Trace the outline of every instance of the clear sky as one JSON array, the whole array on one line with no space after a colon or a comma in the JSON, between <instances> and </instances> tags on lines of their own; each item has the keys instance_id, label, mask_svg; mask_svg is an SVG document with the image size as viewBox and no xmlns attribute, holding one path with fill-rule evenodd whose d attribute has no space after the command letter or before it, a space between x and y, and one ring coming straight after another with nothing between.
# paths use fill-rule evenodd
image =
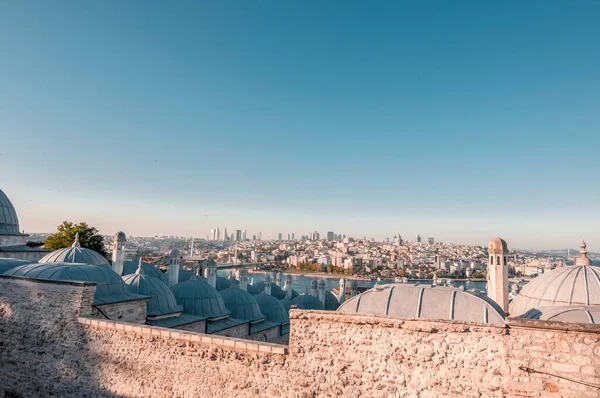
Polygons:
<instances>
[{"instance_id":1,"label":"clear sky","mask_svg":"<svg viewBox=\"0 0 600 398\"><path fill-rule=\"evenodd\" d=\"M379 238L399 233L412 240L416 233L448 242L483 244L498 234L513 247L550 248L576 247L583 236L592 251L600 251L600 163L600 1L293 1L223 1L0 1L0 186L15 204L25 231L52 231L61 220L88 221L106 234L121 230L132 235L167 234L205 237L211 227L247 229L249 235L262 231L264 237L274 237L277 232L303 234L313 230Z\"/></svg>"}]
</instances>

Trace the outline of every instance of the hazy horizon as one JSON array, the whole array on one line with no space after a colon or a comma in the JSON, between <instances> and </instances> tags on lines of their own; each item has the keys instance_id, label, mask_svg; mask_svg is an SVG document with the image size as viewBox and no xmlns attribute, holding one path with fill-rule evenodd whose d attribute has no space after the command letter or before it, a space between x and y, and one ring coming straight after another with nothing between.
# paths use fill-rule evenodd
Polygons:
<instances>
[{"instance_id":1,"label":"hazy horizon","mask_svg":"<svg viewBox=\"0 0 600 398\"><path fill-rule=\"evenodd\" d=\"M509 1L492 5L474 2L428 4L319 2L119 2L60 2L0 3L0 49L7 59L0 67L0 187L13 202L24 231L52 232L62 220L87 222L108 235L120 230L135 236L172 235L206 237L210 228L246 229L249 237L261 231L264 239L293 232L297 238L313 230L380 239L398 234L407 239L434 237L438 241L484 245L495 236L503 237L511 247L545 249L575 248L584 237L590 251L600 251L600 237L595 230L600 221L600 168L596 159L600 145L600 23L600 2Z\"/></svg>"}]
</instances>

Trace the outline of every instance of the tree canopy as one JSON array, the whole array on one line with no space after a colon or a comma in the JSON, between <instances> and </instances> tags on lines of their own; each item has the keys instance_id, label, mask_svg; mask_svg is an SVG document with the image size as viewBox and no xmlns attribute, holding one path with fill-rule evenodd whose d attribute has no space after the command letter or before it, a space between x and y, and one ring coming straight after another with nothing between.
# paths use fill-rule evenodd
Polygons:
<instances>
[{"instance_id":1,"label":"tree canopy","mask_svg":"<svg viewBox=\"0 0 600 398\"><path fill-rule=\"evenodd\" d=\"M87 223L83 222L76 224L66 221L65 221L57 227L57 232L49 236L44 243L44 247L48 249L55 250L71 246L75 240L76 234L79 233L79 242L82 247L93 250L107 258L108 253L106 251L103 241L103 237L99 234L97 229L88 225Z\"/></svg>"}]
</instances>

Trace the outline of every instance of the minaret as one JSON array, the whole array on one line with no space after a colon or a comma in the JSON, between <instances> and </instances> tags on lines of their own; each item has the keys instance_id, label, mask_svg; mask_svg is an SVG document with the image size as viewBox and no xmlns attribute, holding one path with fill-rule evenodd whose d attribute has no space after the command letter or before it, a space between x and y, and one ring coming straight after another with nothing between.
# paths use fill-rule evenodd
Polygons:
<instances>
[{"instance_id":1,"label":"minaret","mask_svg":"<svg viewBox=\"0 0 600 398\"><path fill-rule=\"evenodd\" d=\"M339 288L340 292L339 297L340 304L344 302L345 302L346 294L346 282L344 278L341 278L339 284Z\"/></svg>"},{"instance_id":2,"label":"minaret","mask_svg":"<svg viewBox=\"0 0 600 398\"><path fill-rule=\"evenodd\" d=\"M125 248L126 236L123 232L119 232L115 234L113 242L112 265L112 270L120 276L122 276L123 272L125 253Z\"/></svg>"},{"instance_id":3,"label":"minaret","mask_svg":"<svg viewBox=\"0 0 600 398\"><path fill-rule=\"evenodd\" d=\"M271 290L272 280L271 276L267 274L265 277L264 282L264 293L268 295L271 295Z\"/></svg>"},{"instance_id":4,"label":"minaret","mask_svg":"<svg viewBox=\"0 0 600 398\"><path fill-rule=\"evenodd\" d=\"M192 237L191 242L190 253L190 257L191 259L194 255L194 237Z\"/></svg>"},{"instance_id":5,"label":"minaret","mask_svg":"<svg viewBox=\"0 0 600 398\"><path fill-rule=\"evenodd\" d=\"M326 283L322 278L318 283L318 297L324 307L325 306L326 288Z\"/></svg>"},{"instance_id":6,"label":"minaret","mask_svg":"<svg viewBox=\"0 0 600 398\"><path fill-rule=\"evenodd\" d=\"M291 300L292 298L292 292L293 292L292 288L292 284L293 280L292 275L288 274L286 279L285 286L285 299L287 299Z\"/></svg>"},{"instance_id":7,"label":"minaret","mask_svg":"<svg viewBox=\"0 0 600 398\"><path fill-rule=\"evenodd\" d=\"M315 297L318 297L318 281L315 279L314 278L311 282L311 295Z\"/></svg>"},{"instance_id":8,"label":"minaret","mask_svg":"<svg viewBox=\"0 0 600 398\"><path fill-rule=\"evenodd\" d=\"M168 286L172 286L176 285L179 281L180 256L180 253L178 249L172 249L169 254L168 278Z\"/></svg>"},{"instance_id":9,"label":"minaret","mask_svg":"<svg viewBox=\"0 0 600 398\"><path fill-rule=\"evenodd\" d=\"M209 285L216 289L217 268L217 264L214 260L210 260L208 261L207 276L207 280Z\"/></svg>"},{"instance_id":10,"label":"minaret","mask_svg":"<svg viewBox=\"0 0 600 398\"><path fill-rule=\"evenodd\" d=\"M508 276L507 255L509 250L505 241L500 238L495 238L490 241L489 245L489 249L487 273L487 295L499 305L507 315L509 310L508 301Z\"/></svg>"},{"instance_id":11,"label":"minaret","mask_svg":"<svg viewBox=\"0 0 600 398\"><path fill-rule=\"evenodd\" d=\"M351 280L350 283L351 293L351 297L353 297L357 295L357 286L358 284L356 280Z\"/></svg>"},{"instance_id":12,"label":"minaret","mask_svg":"<svg viewBox=\"0 0 600 398\"><path fill-rule=\"evenodd\" d=\"M242 269L239 274L239 289L245 291L247 291L248 279L248 271L244 269Z\"/></svg>"},{"instance_id":13,"label":"minaret","mask_svg":"<svg viewBox=\"0 0 600 398\"><path fill-rule=\"evenodd\" d=\"M282 272L277 272L275 278L275 283L282 288L284 287L283 284L283 276Z\"/></svg>"}]
</instances>

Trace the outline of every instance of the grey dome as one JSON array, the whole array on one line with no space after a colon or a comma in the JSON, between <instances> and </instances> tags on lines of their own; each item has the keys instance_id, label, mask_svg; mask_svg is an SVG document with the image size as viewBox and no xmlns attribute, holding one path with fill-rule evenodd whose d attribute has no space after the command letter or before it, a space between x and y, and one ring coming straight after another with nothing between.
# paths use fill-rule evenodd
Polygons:
<instances>
[{"instance_id":1,"label":"grey dome","mask_svg":"<svg viewBox=\"0 0 600 398\"><path fill-rule=\"evenodd\" d=\"M289 322L289 316L288 312L283 304L278 300L274 297L263 292L263 293L253 296L259 307L262 314L266 316L267 321L283 324Z\"/></svg>"},{"instance_id":2,"label":"grey dome","mask_svg":"<svg viewBox=\"0 0 600 398\"><path fill-rule=\"evenodd\" d=\"M147 316L153 317L178 314L182 312L183 308L177 304L176 299L173 293L163 281L151 276L145 275L143 268L140 272L122 277L130 293L145 295L151 298L147 303Z\"/></svg>"},{"instance_id":3,"label":"grey dome","mask_svg":"<svg viewBox=\"0 0 600 398\"><path fill-rule=\"evenodd\" d=\"M183 306L183 312L189 314L208 319L219 318L229 316L230 312L226 308L222 298L216 290L207 283L200 279L196 278L191 279L177 284L170 288L176 299L178 304Z\"/></svg>"},{"instance_id":4,"label":"grey dome","mask_svg":"<svg viewBox=\"0 0 600 398\"><path fill-rule=\"evenodd\" d=\"M325 310L334 311L338 309L340 305L340 304L337 297L332 293L330 291L326 291L325 294Z\"/></svg>"},{"instance_id":5,"label":"grey dome","mask_svg":"<svg viewBox=\"0 0 600 398\"><path fill-rule=\"evenodd\" d=\"M166 275L157 267L150 263L142 262L142 268L145 275L154 277L164 282L166 281ZM133 260L129 260L124 263L124 270L123 275L130 275L136 273L140 263Z\"/></svg>"},{"instance_id":6,"label":"grey dome","mask_svg":"<svg viewBox=\"0 0 600 398\"><path fill-rule=\"evenodd\" d=\"M284 300L279 300L282 305L283 305L286 312L289 312L290 309L293 304L293 303L291 299L282 299Z\"/></svg>"},{"instance_id":7,"label":"grey dome","mask_svg":"<svg viewBox=\"0 0 600 398\"><path fill-rule=\"evenodd\" d=\"M263 320L265 319L265 315L261 313L259 306L255 299L247 292L237 288L231 288L218 292L222 297L226 307L230 311L233 318L249 321L251 322Z\"/></svg>"},{"instance_id":8,"label":"grey dome","mask_svg":"<svg viewBox=\"0 0 600 398\"><path fill-rule=\"evenodd\" d=\"M596 324L600 324L600 306L572 306L562 306L542 307L530 310L518 318L566 322L573 323Z\"/></svg>"},{"instance_id":9,"label":"grey dome","mask_svg":"<svg viewBox=\"0 0 600 398\"><path fill-rule=\"evenodd\" d=\"M259 290L255 285L248 284L247 287L247 292L253 296L259 295L264 291Z\"/></svg>"},{"instance_id":10,"label":"grey dome","mask_svg":"<svg viewBox=\"0 0 600 398\"><path fill-rule=\"evenodd\" d=\"M109 267L95 266L87 264L71 263L45 263L41 264L35 263L14 268L6 272L5 275L21 276L36 279L71 281L96 282L96 288L94 305L98 305L116 303L137 300L145 298L144 296L130 293L119 275L113 271Z\"/></svg>"},{"instance_id":11,"label":"grey dome","mask_svg":"<svg viewBox=\"0 0 600 398\"><path fill-rule=\"evenodd\" d=\"M354 297L345 302L338 308L337 312L348 313L373 314L399 317L441 320L457 320L465 322L472 322L504 325L504 315L502 310L494 301L483 295L470 291L466 291L449 287L412 285L408 284L387 284L376 287Z\"/></svg>"},{"instance_id":12,"label":"grey dome","mask_svg":"<svg viewBox=\"0 0 600 398\"><path fill-rule=\"evenodd\" d=\"M323 305L319 299L311 295L305 295L301 295L291 300L291 305L297 305L300 309L309 310L323 310L325 309Z\"/></svg>"},{"instance_id":13,"label":"grey dome","mask_svg":"<svg viewBox=\"0 0 600 398\"><path fill-rule=\"evenodd\" d=\"M509 306L510 316L519 316L532 309L550 306L579 305L600 305L600 268L595 266L579 265L561 267L545 273L537 277L524 286L517 296L513 299Z\"/></svg>"},{"instance_id":14,"label":"grey dome","mask_svg":"<svg viewBox=\"0 0 600 398\"><path fill-rule=\"evenodd\" d=\"M216 279L216 287L217 291L220 291L228 289L232 286L232 280L223 277L217 276Z\"/></svg>"},{"instance_id":15,"label":"grey dome","mask_svg":"<svg viewBox=\"0 0 600 398\"><path fill-rule=\"evenodd\" d=\"M0 188L0 235L20 235L19 223L16 211L14 207L9 199Z\"/></svg>"},{"instance_id":16,"label":"grey dome","mask_svg":"<svg viewBox=\"0 0 600 398\"><path fill-rule=\"evenodd\" d=\"M56 250L48 254L41 259L38 263L76 263L110 267L108 260L98 253L90 249L80 247L77 234L75 241L71 247Z\"/></svg>"},{"instance_id":17,"label":"grey dome","mask_svg":"<svg viewBox=\"0 0 600 398\"><path fill-rule=\"evenodd\" d=\"M7 271L13 268L24 265L33 263L30 261L23 260L8 258L0 258L0 274L2 274Z\"/></svg>"}]
</instances>

